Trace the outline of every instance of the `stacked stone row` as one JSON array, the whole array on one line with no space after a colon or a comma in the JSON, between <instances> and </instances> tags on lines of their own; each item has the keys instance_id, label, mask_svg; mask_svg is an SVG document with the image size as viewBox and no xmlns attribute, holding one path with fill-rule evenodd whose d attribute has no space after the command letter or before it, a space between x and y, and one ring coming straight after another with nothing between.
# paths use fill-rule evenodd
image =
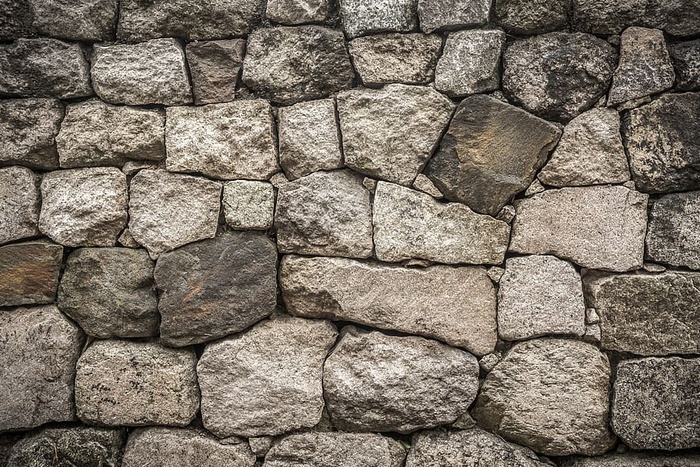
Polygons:
<instances>
[{"instance_id":1,"label":"stacked stone row","mask_svg":"<svg viewBox=\"0 0 700 467\"><path fill-rule=\"evenodd\" d=\"M50 0L8 1L0 25L0 175L0 433L0 466L64 465L365 466L566 465L690 466L699 464L700 449L700 48L700 6L673 1L644 8L630 2L565 1L473 0L307 0L183 1L92 0L75 4Z\"/></svg>"}]
</instances>

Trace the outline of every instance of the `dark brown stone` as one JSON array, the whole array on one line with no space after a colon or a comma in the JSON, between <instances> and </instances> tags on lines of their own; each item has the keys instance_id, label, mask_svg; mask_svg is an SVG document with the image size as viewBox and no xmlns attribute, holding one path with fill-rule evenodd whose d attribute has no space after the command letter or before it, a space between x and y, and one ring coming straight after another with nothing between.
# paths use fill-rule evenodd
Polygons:
<instances>
[{"instance_id":1,"label":"dark brown stone","mask_svg":"<svg viewBox=\"0 0 700 467\"><path fill-rule=\"evenodd\" d=\"M54 300L56 293L63 252L63 246L48 243L30 242L29 243L11 244L0 247L0 306L6 306L49 303Z\"/></svg>"},{"instance_id":2,"label":"dark brown stone","mask_svg":"<svg viewBox=\"0 0 700 467\"><path fill-rule=\"evenodd\" d=\"M674 44L669 47L672 61L676 75L676 89L684 91L695 91L700 90L700 39Z\"/></svg>"},{"instance_id":3,"label":"dark brown stone","mask_svg":"<svg viewBox=\"0 0 700 467\"><path fill-rule=\"evenodd\" d=\"M186 48L186 56L190 71L195 104L202 104L228 102L234 99L238 79L243 62L245 47L245 40L241 39L227 40L189 43Z\"/></svg>"}]
</instances>

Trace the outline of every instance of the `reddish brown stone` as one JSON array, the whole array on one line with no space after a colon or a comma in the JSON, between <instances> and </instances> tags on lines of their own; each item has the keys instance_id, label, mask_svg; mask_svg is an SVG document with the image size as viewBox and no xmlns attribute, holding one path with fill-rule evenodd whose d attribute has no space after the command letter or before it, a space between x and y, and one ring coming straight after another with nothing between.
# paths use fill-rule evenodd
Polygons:
<instances>
[{"instance_id":1,"label":"reddish brown stone","mask_svg":"<svg viewBox=\"0 0 700 467\"><path fill-rule=\"evenodd\" d=\"M13 244L0 247L0 306L7 306L50 303L54 300L57 290L59 274L63 253L63 246L48 243L28 242L30 243Z\"/></svg>"}]
</instances>

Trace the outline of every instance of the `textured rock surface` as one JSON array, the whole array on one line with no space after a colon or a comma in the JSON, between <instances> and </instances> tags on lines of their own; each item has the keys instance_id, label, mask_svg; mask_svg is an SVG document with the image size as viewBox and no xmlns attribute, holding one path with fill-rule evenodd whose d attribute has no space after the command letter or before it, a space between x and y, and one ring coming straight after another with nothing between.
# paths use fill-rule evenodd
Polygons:
<instances>
[{"instance_id":1,"label":"textured rock surface","mask_svg":"<svg viewBox=\"0 0 700 467\"><path fill-rule=\"evenodd\" d=\"M418 13L421 29L425 32L431 32L439 29L443 30L448 29L461 29L466 26L478 26L486 23L489 16L491 5L491 1L487 0L418 0Z\"/></svg>"},{"instance_id":2,"label":"textured rock surface","mask_svg":"<svg viewBox=\"0 0 700 467\"><path fill-rule=\"evenodd\" d=\"M572 454L601 455L613 446L614 438L608 427L608 393L610 389L610 367L607 357L594 346L579 341L556 339L538 339L517 344L487 376L482 386L473 415L481 427L493 431L507 439L529 447L540 453L559 456Z\"/></svg>"},{"instance_id":3,"label":"textured rock surface","mask_svg":"<svg viewBox=\"0 0 700 467\"><path fill-rule=\"evenodd\" d=\"M535 2L527 0L495 0L495 14L497 23L509 33L526 35L546 33L567 28L568 24L568 19L569 2L565 0L546 0Z\"/></svg>"},{"instance_id":4,"label":"textured rock surface","mask_svg":"<svg viewBox=\"0 0 700 467\"><path fill-rule=\"evenodd\" d=\"M32 25L40 34L69 40L95 42L114 38L114 28L117 18L117 0L83 0L79 2L69 2L50 0L29 0L32 12Z\"/></svg>"},{"instance_id":5,"label":"textured rock surface","mask_svg":"<svg viewBox=\"0 0 700 467\"><path fill-rule=\"evenodd\" d=\"M238 79L242 66L245 48L245 40L241 39L215 41L195 42L186 45L186 55L192 81L192 87L195 104L202 104L226 102L234 99Z\"/></svg>"},{"instance_id":6,"label":"textured rock surface","mask_svg":"<svg viewBox=\"0 0 700 467\"><path fill-rule=\"evenodd\" d=\"M83 342L83 335L79 328L69 320L52 304L43 307L18 308L0 313L0 353L3 357L0 373L0 431L32 428L48 422L72 421L75 417L75 406L73 402L75 367Z\"/></svg>"},{"instance_id":7,"label":"textured rock surface","mask_svg":"<svg viewBox=\"0 0 700 467\"><path fill-rule=\"evenodd\" d=\"M350 38L373 33L389 31L406 32L411 31L417 25L416 10L418 0L339 0L339 11L345 33Z\"/></svg>"},{"instance_id":8,"label":"textured rock surface","mask_svg":"<svg viewBox=\"0 0 700 467\"><path fill-rule=\"evenodd\" d=\"M344 431L390 431L406 433L421 428L428 428L453 422L461 415L466 413L477 392L479 367L475 358L470 354L432 340L410 336L405 337L391 336L376 331L368 332L349 326L344 329L343 336L325 363L323 382L327 408L334 426Z\"/></svg>"},{"instance_id":9,"label":"textured rock surface","mask_svg":"<svg viewBox=\"0 0 700 467\"><path fill-rule=\"evenodd\" d=\"M238 230L266 230L272 227L275 201L274 189L272 184L264 182L244 180L234 180L224 184L222 200L226 222L232 228Z\"/></svg>"},{"instance_id":10,"label":"textured rock surface","mask_svg":"<svg viewBox=\"0 0 700 467\"><path fill-rule=\"evenodd\" d=\"M464 203L477 212L494 215L517 193L526 189L533 180L536 172L545 162L548 154L554 147L561 132L555 125L535 117L520 109L488 96L479 95L467 98L461 102L436 154L428 163L425 172L447 199Z\"/></svg>"},{"instance_id":11,"label":"textured rock surface","mask_svg":"<svg viewBox=\"0 0 700 467\"><path fill-rule=\"evenodd\" d=\"M646 240L647 254L650 259L675 266L683 266L698 270L700 269L700 191L677 193L665 195L654 201L651 206Z\"/></svg>"},{"instance_id":12,"label":"textured rock surface","mask_svg":"<svg viewBox=\"0 0 700 467\"><path fill-rule=\"evenodd\" d=\"M292 25L307 23L321 22L325 21L331 12L333 6L329 0L267 0L266 17L270 20L283 24Z\"/></svg>"},{"instance_id":13,"label":"textured rock surface","mask_svg":"<svg viewBox=\"0 0 700 467\"><path fill-rule=\"evenodd\" d=\"M75 400L78 416L85 423L94 424L134 426L151 425L165 425L186 426L194 419L199 407L199 392L195 370L196 358L192 350L165 348L155 343L112 340L98 340L85 350L78 361L75 382Z\"/></svg>"},{"instance_id":14,"label":"textured rock surface","mask_svg":"<svg viewBox=\"0 0 700 467\"><path fill-rule=\"evenodd\" d=\"M429 88L391 83L380 90L357 89L338 94L338 110L340 126L343 136L343 146L346 165L359 172L371 176L406 185L410 185L425 164L437 145L440 137L452 114L453 105L446 97Z\"/></svg>"},{"instance_id":15,"label":"textured rock surface","mask_svg":"<svg viewBox=\"0 0 700 467\"><path fill-rule=\"evenodd\" d=\"M63 254L63 248L59 245L54 245L49 243L30 242L0 246L0 306L7 306L31 304L42 304L52 302L55 298Z\"/></svg>"},{"instance_id":16,"label":"textured rock surface","mask_svg":"<svg viewBox=\"0 0 700 467\"><path fill-rule=\"evenodd\" d=\"M685 91L700 90L700 40L695 40L668 45L676 77L676 89Z\"/></svg>"},{"instance_id":17,"label":"textured rock surface","mask_svg":"<svg viewBox=\"0 0 700 467\"><path fill-rule=\"evenodd\" d=\"M666 467L670 466L677 467L694 467L700 464L700 456L691 454L687 455L679 455L650 453L629 452L622 454L614 454L593 458L572 458L565 461L560 465L563 467Z\"/></svg>"},{"instance_id":18,"label":"textured rock surface","mask_svg":"<svg viewBox=\"0 0 700 467\"><path fill-rule=\"evenodd\" d=\"M34 236L39 234L37 223L38 223L40 199L39 194L39 177L29 169L19 166L14 166L0 169L0 244Z\"/></svg>"},{"instance_id":19,"label":"textured rock surface","mask_svg":"<svg viewBox=\"0 0 700 467\"><path fill-rule=\"evenodd\" d=\"M202 418L206 429L218 436L240 435L248 437L280 434L297 429L312 427L320 421L324 403L322 391L322 367L327 354L334 343L337 334L334 326L328 321L315 321L296 318L281 318L263 322L243 334L208 345L199 361L197 372L202 393Z\"/></svg>"}]
</instances>

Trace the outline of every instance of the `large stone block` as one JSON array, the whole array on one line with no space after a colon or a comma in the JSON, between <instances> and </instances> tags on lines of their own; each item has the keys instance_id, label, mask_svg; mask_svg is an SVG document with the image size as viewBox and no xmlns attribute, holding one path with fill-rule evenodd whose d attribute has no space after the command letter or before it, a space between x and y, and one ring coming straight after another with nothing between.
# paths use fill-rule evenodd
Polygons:
<instances>
[{"instance_id":1,"label":"large stone block","mask_svg":"<svg viewBox=\"0 0 700 467\"><path fill-rule=\"evenodd\" d=\"M483 25L488 21L491 7L491 0L418 0L418 13L421 29L425 32L432 32L436 30L441 30L462 29L466 27L471 27Z\"/></svg>"},{"instance_id":2,"label":"large stone block","mask_svg":"<svg viewBox=\"0 0 700 467\"><path fill-rule=\"evenodd\" d=\"M188 43L186 47L186 55L191 77L195 104L204 104L226 102L234 99L238 80L243 62L246 43L244 39L197 42Z\"/></svg>"},{"instance_id":3,"label":"large stone block","mask_svg":"<svg viewBox=\"0 0 700 467\"><path fill-rule=\"evenodd\" d=\"M340 0L339 5L343 29L348 37L352 38L370 33L390 31L405 32L413 30L417 24L416 11L418 0Z\"/></svg>"},{"instance_id":4,"label":"large stone block","mask_svg":"<svg viewBox=\"0 0 700 467\"><path fill-rule=\"evenodd\" d=\"M700 271L700 191L682 193L675 193L662 196L651 203L646 241L647 253L650 259L675 266L682 266Z\"/></svg>"},{"instance_id":5,"label":"large stone block","mask_svg":"<svg viewBox=\"0 0 700 467\"><path fill-rule=\"evenodd\" d=\"M49 243L39 242L28 242L0 246L0 306L9 306L31 304L43 304L53 302L55 298L63 255L63 247Z\"/></svg>"},{"instance_id":6,"label":"large stone block","mask_svg":"<svg viewBox=\"0 0 700 467\"><path fill-rule=\"evenodd\" d=\"M82 0L77 2L56 0L28 0L32 13L32 25L40 35L45 35L75 41L97 42L113 39L118 15L118 0Z\"/></svg>"},{"instance_id":7,"label":"large stone block","mask_svg":"<svg viewBox=\"0 0 700 467\"><path fill-rule=\"evenodd\" d=\"M0 217L0 244L38 235L38 223L40 199L39 188L39 176L27 168L19 166L12 166L5 168L0 168Z\"/></svg>"},{"instance_id":8,"label":"large stone block","mask_svg":"<svg viewBox=\"0 0 700 467\"><path fill-rule=\"evenodd\" d=\"M669 44L669 49L676 76L676 89L684 91L700 91L700 39L696 40Z\"/></svg>"},{"instance_id":9,"label":"large stone block","mask_svg":"<svg viewBox=\"0 0 700 467\"><path fill-rule=\"evenodd\" d=\"M295 25L307 23L323 23L334 10L335 4L328 0L267 0L266 15L268 19L278 23L290 25Z\"/></svg>"},{"instance_id":10,"label":"large stone block","mask_svg":"<svg viewBox=\"0 0 700 467\"><path fill-rule=\"evenodd\" d=\"M275 199L274 187L271 183L246 180L235 180L224 183L222 202L227 225L236 230L267 230L273 226Z\"/></svg>"},{"instance_id":11,"label":"large stone block","mask_svg":"<svg viewBox=\"0 0 700 467\"><path fill-rule=\"evenodd\" d=\"M495 7L496 22L510 34L528 35L541 34L559 30L565 30L568 26L570 2L566 0L547 0L535 2L528 0L496 0Z\"/></svg>"}]
</instances>

